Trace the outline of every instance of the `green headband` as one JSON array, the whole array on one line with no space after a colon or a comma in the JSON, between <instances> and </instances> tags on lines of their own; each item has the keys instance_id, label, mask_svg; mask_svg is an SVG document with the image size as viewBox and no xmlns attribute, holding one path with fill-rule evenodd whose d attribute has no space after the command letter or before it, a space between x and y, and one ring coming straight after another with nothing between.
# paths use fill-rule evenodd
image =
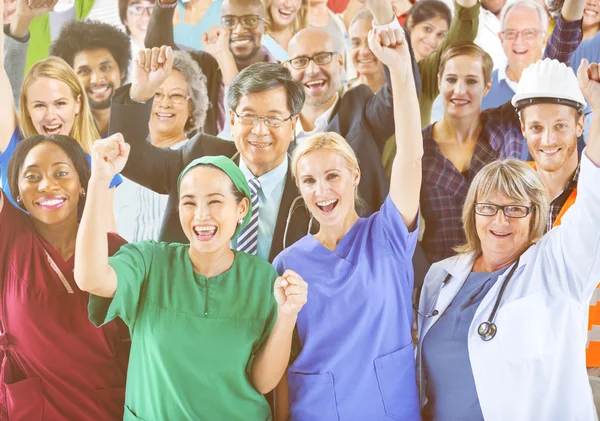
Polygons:
<instances>
[{"instance_id":1,"label":"green headband","mask_svg":"<svg viewBox=\"0 0 600 421\"><path fill-rule=\"evenodd\" d=\"M191 169L200 165L212 165L218 168L228 175L234 185L244 196L248 198L249 203L248 210L241 224L239 224L233 236L237 236L240 232L250 221L252 214L252 202L248 184L245 177L239 167L230 159L224 156L206 156L204 157L195 159L189 164L186 167L179 176L177 183L178 194L180 191L180 185L183 178Z\"/></svg>"}]
</instances>

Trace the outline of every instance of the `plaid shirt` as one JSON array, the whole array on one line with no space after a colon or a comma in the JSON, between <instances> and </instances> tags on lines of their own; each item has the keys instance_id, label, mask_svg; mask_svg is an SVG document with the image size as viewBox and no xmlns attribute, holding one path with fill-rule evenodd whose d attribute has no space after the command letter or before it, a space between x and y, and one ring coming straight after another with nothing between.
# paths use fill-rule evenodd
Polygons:
<instances>
[{"instance_id":1,"label":"plaid shirt","mask_svg":"<svg viewBox=\"0 0 600 421\"><path fill-rule=\"evenodd\" d=\"M466 239L463 231L461 219L462 209L471 181L481 168L494 160L509 158L526 159L528 153L521 130L520 120L511 103L507 103L497 108L481 111L480 117L483 128L472 156L467 177L463 176L452 163L442 154L433 138L433 124L423 129L424 151L423 162L423 185L421 191L421 211L425 221L425 230L422 242L422 246L430 262L433 263L454 255L453 247L465 243ZM582 38L581 21L565 22L559 17L545 48L544 56L567 63L570 55L578 46Z\"/></svg>"},{"instance_id":2,"label":"plaid shirt","mask_svg":"<svg viewBox=\"0 0 600 421\"><path fill-rule=\"evenodd\" d=\"M580 166L578 165L573 177L567 184L563 191L553 199L550 203L550 210L549 218L547 223L546 232L552 229L554 223L568 198L577 186L580 169Z\"/></svg>"}]
</instances>

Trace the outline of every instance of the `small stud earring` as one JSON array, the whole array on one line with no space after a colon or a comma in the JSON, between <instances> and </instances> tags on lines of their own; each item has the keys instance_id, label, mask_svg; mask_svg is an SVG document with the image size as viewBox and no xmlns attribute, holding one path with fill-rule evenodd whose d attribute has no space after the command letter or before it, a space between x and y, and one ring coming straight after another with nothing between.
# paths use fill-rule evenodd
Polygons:
<instances>
[{"instance_id":1,"label":"small stud earring","mask_svg":"<svg viewBox=\"0 0 600 421\"><path fill-rule=\"evenodd\" d=\"M238 225L242 225L244 221L244 218L243 218L238 221Z\"/></svg>"},{"instance_id":2,"label":"small stud earring","mask_svg":"<svg viewBox=\"0 0 600 421\"><path fill-rule=\"evenodd\" d=\"M16 200L17 204L22 205L23 203L22 199L19 197L18 196Z\"/></svg>"},{"instance_id":3,"label":"small stud earring","mask_svg":"<svg viewBox=\"0 0 600 421\"><path fill-rule=\"evenodd\" d=\"M83 198L86 196L86 193L84 189L80 194L80 197Z\"/></svg>"}]
</instances>

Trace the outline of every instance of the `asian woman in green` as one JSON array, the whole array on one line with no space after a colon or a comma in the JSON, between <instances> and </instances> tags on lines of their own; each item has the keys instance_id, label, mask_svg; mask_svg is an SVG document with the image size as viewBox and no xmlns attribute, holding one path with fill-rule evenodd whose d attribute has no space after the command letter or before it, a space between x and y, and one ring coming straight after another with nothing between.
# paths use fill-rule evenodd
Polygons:
<instances>
[{"instance_id":1,"label":"asian woman in green","mask_svg":"<svg viewBox=\"0 0 600 421\"><path fill-rule=\"evenodd\" d=\"M200 158L192 162L181 174L178 182L180 222L190 245L147 242L126 245L114 257L107 257L105 214L110 179L124 167L130 149L121 136L117 134L93 144L92 177L89 183L86 205L78 233L75 258L75 279L81 289L90 293L89 314L93 324L101 325L117 317L121 317L131 330L132 344L126 391L125 420L270 420L269 406L262 395L275 387L284 373L289 357L293 331L298 313L307 299L307 284L291 270L279 278L271 265L255 256L231 250L230 239L249 222L252 212L248 185L241 170L229 159L221 156Z\"/></svg>"}]
</instances>

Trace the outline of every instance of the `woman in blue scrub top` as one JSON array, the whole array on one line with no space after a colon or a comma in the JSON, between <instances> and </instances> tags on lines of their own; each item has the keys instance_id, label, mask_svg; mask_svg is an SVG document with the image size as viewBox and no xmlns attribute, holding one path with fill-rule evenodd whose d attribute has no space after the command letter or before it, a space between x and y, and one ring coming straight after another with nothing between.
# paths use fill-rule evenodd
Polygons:
<instances>
[{"instance_id":1,"label":"woman in blue scrub top","mask_svg":"<svg viewBox=\"0 0 600 421\"><path fill-rule=\"evenodd\" d=\"M279 273L292 269L309 284L310 299L298 316L297 327L300 350L276 391L276 419L338 421L420 420L419 407L415 377L414 351L411 337L413 276L412 259L418 236L418 206L421 177L422 142L418 102L406 43L402 30L388 29L368 34L371 51L390 69L393 90L404 94L394 96L397 153L393 164L390 193L379 211L368 218L359 218L355 208L356 190L361 174L353 149L342 137L334 133L321 133L303 141L295 150L291 165L294 176L307 207L321 226L317 235L308 235L281 253L275 260L274 265Z\"/></svg>"}]
</instances>

